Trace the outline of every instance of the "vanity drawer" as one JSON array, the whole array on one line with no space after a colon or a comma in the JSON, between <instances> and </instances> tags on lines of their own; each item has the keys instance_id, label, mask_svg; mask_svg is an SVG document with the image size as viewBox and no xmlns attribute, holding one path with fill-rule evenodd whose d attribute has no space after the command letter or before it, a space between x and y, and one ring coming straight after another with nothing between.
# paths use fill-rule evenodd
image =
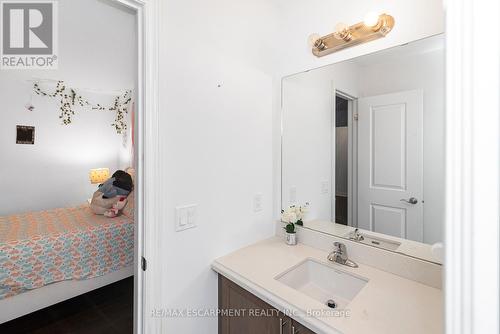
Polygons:
<instances>
[{"instance_id":1,"label":"vanity drawer","mask_svg":"<svg viewBox=\"0 0 500 334\"><path fill-rule=\"evenodd\" d=\"M218 285L219 289L218 293L220 314L219 317L219 334L315 334L311 330L283 314L273 307L238 285L219 274Z\"/></svg>"}]
</instances>

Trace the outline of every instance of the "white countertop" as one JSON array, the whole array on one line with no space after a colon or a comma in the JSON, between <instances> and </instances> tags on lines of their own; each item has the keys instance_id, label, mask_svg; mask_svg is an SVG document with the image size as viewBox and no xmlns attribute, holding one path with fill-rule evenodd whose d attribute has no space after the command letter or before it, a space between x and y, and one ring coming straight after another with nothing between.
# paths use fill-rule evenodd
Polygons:
<instances>
[{"instance_id":1,"label":"white countertop","mask_svg":"<svg viewBox=\"0 0 500 334\"><path fill-rule=\"evenodd\" d=\"M214 270L241 286L279 310L292 312L295 319L318 333L373 334L378 333L383 334L442 333L444 329L443 294L441 290L388 273L360 263L358 269L332 263L326 260L326 252L305 245L287 246L281 238L274 237L241 249L215 260L212 266ZM308 258L312 258L345 271L370 279L363 288L348 305L349 317L328 316L320 317L306 316L308 310L320 310L330 315L331 311L327 306L292 288L276 280L275 277Z\"/></svg>"}]
</instances>

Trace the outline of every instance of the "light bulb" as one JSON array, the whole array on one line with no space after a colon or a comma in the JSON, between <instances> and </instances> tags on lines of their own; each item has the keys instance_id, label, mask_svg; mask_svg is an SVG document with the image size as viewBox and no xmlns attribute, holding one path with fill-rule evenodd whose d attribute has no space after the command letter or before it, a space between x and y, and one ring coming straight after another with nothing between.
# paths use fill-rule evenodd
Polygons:
<instances>
[{"instance_id":1,"label":"light bulb","mask_svg":"<svg viewBox=\"0 0 500 334\"><path fill-rule=\"evenodd\" d=\"M374 12L370 12L366 14L364 18L364 25L368 27L375 27L379 23L379 19L380 15L378 13Z\"/></svg>"},{"instance_id":2,"label":"light bulb","mask_svg":"<svg viewBox=\"0 0 500 334\"><path fill-rule=\"evenodd\" d=\"M337 33L341 33L347 30L348 29L348 25L346 23L340 22L336 24L335 27L334 31Z\"/></svg>"},{"instance_id":3,"label":"light bulb","mask_svg":"<svg viewBox=\"0 0 500 334\"><path fill-rule=\"evenodd\" d=\"M314 47L316 42L322 37L318 34L316 33L312 33L308 38L308 43L310 47Z\"/></svg>"},{"instance_id":4,"label":"light bulb","mask_svg":"<svg viewBox=\"0 0 500 334\"><path fill-rule=\"evenodd\" d=\"M350 41L352 39L352 35L349 29L351 28L346 24L341 22L337 24L336 23L334 37L339 40L343 40L346 42Z\"/></svg>"}]
</instances>

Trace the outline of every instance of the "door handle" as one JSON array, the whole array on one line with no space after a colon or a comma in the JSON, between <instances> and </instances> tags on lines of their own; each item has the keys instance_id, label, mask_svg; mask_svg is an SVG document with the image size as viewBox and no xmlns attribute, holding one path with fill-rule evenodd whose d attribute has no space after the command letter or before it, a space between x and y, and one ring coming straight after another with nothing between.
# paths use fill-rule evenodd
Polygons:
<instances>
[{"instance_id":1,"label":"door handle","mask_svg":"<svg viewBox=\"0 0 500 334\"><path fill-rule=\"evenodd\" d=\"M412 197L407 200L408 199L402 199L399 201L404 202L405 202L409 204L412 204L413 205L418 203L418 199L414 198L416 197Z\"/></svg>"},{"instance_id":2,"label":"door handle","mask_svg":"<svg viewBox=\"0 0 500 334\"><path fill-rule=\"evenodd\" d=\"M295 326L292 326L292 334L298 334L299 333L299 329L296 329Z\"/></svg>"},{"instance_id":3,"label":"door handle","mask_svg":"<svg viewBox=\"0 0 500 334\"><path fill-rule=\"evenodd\" d=\"M286 319L285 322L281 317L279 320L280 328L280 332L278 333L283 334L283 328L287 323Z\"/></svg>"}]
</instances>

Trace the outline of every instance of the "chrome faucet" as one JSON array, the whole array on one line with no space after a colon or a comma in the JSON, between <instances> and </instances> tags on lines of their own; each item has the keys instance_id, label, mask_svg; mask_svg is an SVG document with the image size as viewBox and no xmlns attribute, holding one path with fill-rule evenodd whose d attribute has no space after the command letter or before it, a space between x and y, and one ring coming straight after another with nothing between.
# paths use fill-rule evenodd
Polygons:
<instances>
[{"instance_id":1,"label":"chrome faucet","mask_svg":"<svg viewBox=\"0 0 500 334\"><path fill-rule=\"evenodd\" d=\"M334 242L334 245L335 249L328 255L327 259L330 261L334 262L354 268L356 268L359 266L353 261L348 259L347 250L345 244L338 242Z\"/></svg>"},{"instance_id":2,"label":"chrome faucet","mask_svg":"<svg viewBox=\"0 0 500 334\"><path fill-rule=\"evenodd\" d=\"M349 238L352 240L357 241L363 241L364 239L363 235L360 233L358 228L356 228L351 234Z\"/></svg>"}]
</instances>

